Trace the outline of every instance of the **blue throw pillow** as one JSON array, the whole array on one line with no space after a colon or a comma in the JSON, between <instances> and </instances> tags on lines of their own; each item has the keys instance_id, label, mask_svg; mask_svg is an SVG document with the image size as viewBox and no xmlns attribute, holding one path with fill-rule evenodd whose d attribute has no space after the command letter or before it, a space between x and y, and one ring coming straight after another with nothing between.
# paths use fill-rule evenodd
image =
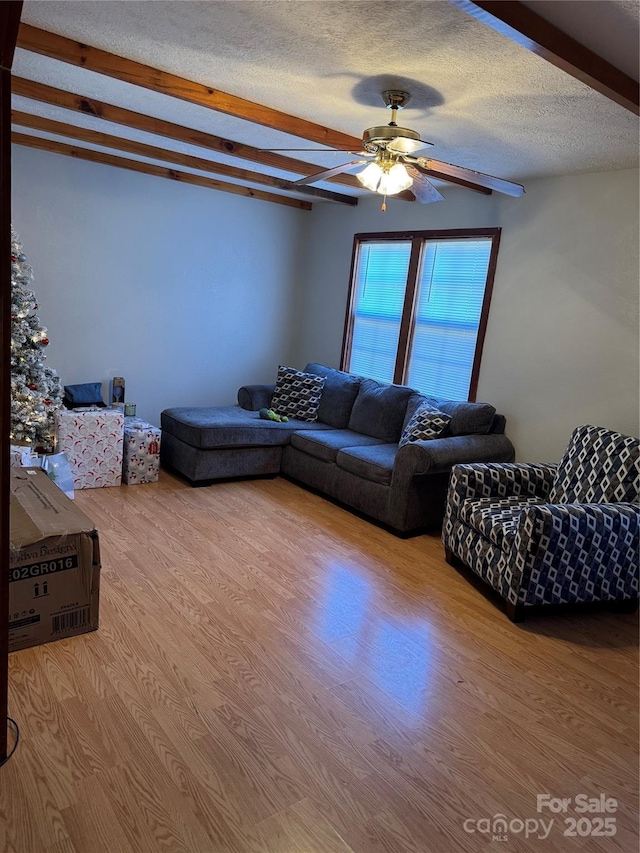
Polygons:
<instances>
[{"instance_id":1,"label":"blue throw pillow","mask_svg":"<svg viewBox=\"0 0 640 853\"><path fill-rule=\"evenodd\" d=\"M105 407L102 397L102 383L98 382L72 385L64 385L65 402L69 408L75 408L79 406L96 405L100 407Z\"/></svg>"}]
</instances>

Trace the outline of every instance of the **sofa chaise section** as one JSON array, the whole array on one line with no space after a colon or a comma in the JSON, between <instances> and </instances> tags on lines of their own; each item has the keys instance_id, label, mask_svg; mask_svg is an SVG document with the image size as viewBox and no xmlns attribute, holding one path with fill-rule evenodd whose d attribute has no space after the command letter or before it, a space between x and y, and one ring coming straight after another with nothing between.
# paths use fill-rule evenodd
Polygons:
<instances>
[{"instance_id":1,"label":"sofa chaise section","mask_svg":"<svg viewBox=\"0 0 640 853\"><path fill-rule=\"evenodd\" d=\"M259 419L259 411L250 411L238 406L219 406L215 407L178 407L164 410L160 416L163 435L161 448L163 465L177 471L193 484L208 484L215 480L240 477L275 475L280 471L282 447L289 442L292 433L309 429L316 431L331 428L322 424L291 420L287 424Z\"/></svg>"}]
</instances>

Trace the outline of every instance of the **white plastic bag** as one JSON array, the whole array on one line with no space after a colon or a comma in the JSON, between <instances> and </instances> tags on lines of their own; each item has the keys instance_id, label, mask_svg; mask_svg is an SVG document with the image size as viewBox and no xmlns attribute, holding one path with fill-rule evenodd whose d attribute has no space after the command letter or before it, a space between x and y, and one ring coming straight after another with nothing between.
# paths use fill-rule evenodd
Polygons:
<instances>
[{"instance_id":1,"label":"white plastic bag","mask_svg":"<svg viewBox=\"0 0 640 853\"><path fill-rule=\"evenodd\" d=\"M74 500L74 481L69 462L65 453L61 452L56 454L42 456L40 460L40 467L46 472L48 476L70 499Z\"/></svg>"}]
</instances>

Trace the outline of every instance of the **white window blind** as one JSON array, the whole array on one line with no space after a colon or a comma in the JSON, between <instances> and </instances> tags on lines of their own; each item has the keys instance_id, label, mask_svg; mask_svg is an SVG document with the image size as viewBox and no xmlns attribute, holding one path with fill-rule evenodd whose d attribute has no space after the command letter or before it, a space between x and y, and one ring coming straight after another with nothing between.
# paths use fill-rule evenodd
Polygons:
<instances>
[{"instance_id":1,"label":"white window blind","mask_svg":"<svg viewBox=\"0 0 640 853\"><path fill-rule=\"evenodd\" d=\"M422 265L407 379L408 384L426 394L452 400L468 400L469 390L492 244L491 238L426 241L423 248Z\"/></svg>"},{"instance_id":2,"label":"white window blind","mask_svg":"<svg viewBox=\"0 0 640 853\"><path fill-rule=\"evenodd\" d=\"M356 260L342 363L343 369L386 382L404 382L428 395L454 400L467 400L474 394L490 295L489 266L500 237L500 229L483 229L480 233L470 230L450 234L425 231L399 235L356 235ZM412 248L419 252L418 263L410 268Z\"/></svg>"},{"instance_id":3,"label":"white window blind","mask_svg":"<svg viewBox=\"0 0 640 853\"><path fill-rule=\"evenodd\" d=\"M393 381L411 248L411 242L394 241L365 243L360 246L357 269L350 365L348 369L357 374L388 382Z\"/></svg>"}]
</instances>

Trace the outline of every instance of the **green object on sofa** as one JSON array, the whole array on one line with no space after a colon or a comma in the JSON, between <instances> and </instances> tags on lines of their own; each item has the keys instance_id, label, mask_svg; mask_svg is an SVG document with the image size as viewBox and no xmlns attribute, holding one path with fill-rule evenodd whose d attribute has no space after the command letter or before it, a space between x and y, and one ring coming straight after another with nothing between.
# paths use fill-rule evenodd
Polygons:
<instances>
[{"instance_id":1,"label":"green object on sofa","mask_svg":"<svg viewBox=\"0 0 640 853\"><path fill-rule=\"evenodd\" d=\"M282 474L384 524L396 534L407 535L438 527L442 520L450 470L455 463L488 461L511 462L515 452L504 432L505 419L490 404L440 400L425 397L413 389L366 379L311 362L303 370L325 378L316 422L291 419L285 423L261 418L261 410L269 410L275 385L248 385L238 390L238 406L179 408L167 409L160 415L163 432L161 463L186 477L194 486L222 479ZM427 403L452 418L446 433L439 438L398 445L404 428L419 407Z\"/></svg>"},{"instance_id":2,"label":"green object on sofa","mask_svg":"<svg viewBox=\"0 0 640 853\"><path fill-rule=\"evenodd\" d=\"M266 420L270 420L279 423L287 423L290 419L285 415L281 415L276 412L270 408L262 407L259 412L259 418Z\"/></svg>"}]
</instances>

